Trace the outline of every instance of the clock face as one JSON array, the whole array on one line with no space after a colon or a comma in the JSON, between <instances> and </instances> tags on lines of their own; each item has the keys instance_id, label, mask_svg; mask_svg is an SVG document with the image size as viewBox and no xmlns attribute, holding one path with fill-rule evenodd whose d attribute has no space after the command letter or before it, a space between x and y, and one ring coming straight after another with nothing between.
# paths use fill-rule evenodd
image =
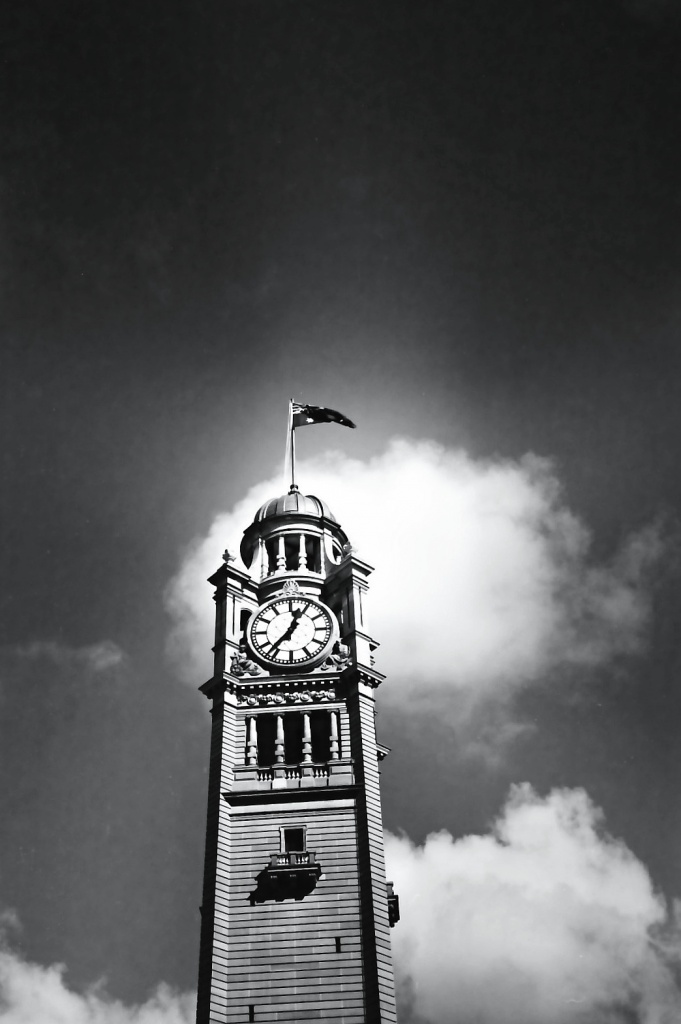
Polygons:
<instances>
[{"instance_id":1,"label":"clock face","mask_svg":"<svg viewBox=\"0 0 681 1024\"><path fill-rule=\"evenodd\" d=\"M320 661L331 649L337 637L335 620L330 610L313 599L304 596L285 597L268 602L250 620L247 627L247 640L254 654L263 662L271 666L284 667L299 667Z\"/></svg>"}]
</instances>

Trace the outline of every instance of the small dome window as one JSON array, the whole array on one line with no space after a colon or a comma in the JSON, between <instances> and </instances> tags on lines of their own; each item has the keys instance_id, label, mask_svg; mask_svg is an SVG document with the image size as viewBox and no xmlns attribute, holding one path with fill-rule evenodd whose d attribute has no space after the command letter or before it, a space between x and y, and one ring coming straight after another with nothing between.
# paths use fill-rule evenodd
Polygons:
<instances>
[{"instance_id":1,"label":"small dome window","mask_svg":"<svg viewBox=\"0 0 681 1024\"><path fill-rule=\"evenodd\" d=\"M310 536L306 536L305 541L305 550L308 570L317 573L321 573L321 546L319 537Z\"/></svg>"},{"instance_id":2,"label":"small dome window","mask_svg":"<svg viewBox=\"0 0 681 1024\"><path fill-rule=\"evenodd\" d=\"M294 571L298 569L299 565L299 535L287 535L285 538L285 562L287 571Z\"/></svg>"}]
</instances>

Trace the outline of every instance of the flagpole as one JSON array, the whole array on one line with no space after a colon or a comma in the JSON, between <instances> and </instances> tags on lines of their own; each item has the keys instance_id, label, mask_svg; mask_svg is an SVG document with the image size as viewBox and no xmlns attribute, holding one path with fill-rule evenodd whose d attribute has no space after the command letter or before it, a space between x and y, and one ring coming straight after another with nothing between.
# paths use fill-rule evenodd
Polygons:
<instances>
[{"instance_id":1,"label":"flagpole","mask_svg":"<svg viewBox=\"0 0 681 1024\"><path fill-rule=\"evenodd\" d=\"M291 483L290 488L290 492L294 492L297 489L295 481L295 429L293 425L293 400L291 397L289 405L289 432L290 454Z\"/></svg>"},{"instance_id":2,"label":"flagpole","mask_svg":"<svg viewBox=\"0 0 681 1024\"><path fill-rule=\"evenodd\" d=\"M289 468L290 448L290 435L291 413L291 404L289 401L286 436L284 464L283 468L284 484L287 485Z\"/></svg>"}]
</instances>

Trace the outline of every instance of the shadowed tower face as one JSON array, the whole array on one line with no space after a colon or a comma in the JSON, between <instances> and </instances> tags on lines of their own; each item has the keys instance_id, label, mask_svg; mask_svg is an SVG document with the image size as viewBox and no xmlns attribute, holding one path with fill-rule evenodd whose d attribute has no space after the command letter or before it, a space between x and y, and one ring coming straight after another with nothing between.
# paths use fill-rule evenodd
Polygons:
<instances>
[{"instance_id":1,"label":"shadowed tower face","mask_svg":"<svg viewBox=\"0 0 681 1024\"><path fill-rule=\"evenodd\" d=\"M378 763L386 751L375 740L374 699L382 677L373 667L374 642L364 621L369 566L354 555L344 532L324 502L293 489L288 494L264 504L244 534L240 553L247 571L237 568L230 554L210 581L216 587L215 675L200 688L212 702L212 731L198 997L197 1024L322 1020L337 1024L393 1022L396 1018L389 927L399 918L397 899L386 890Z\"/></svg>"}]
</instances>

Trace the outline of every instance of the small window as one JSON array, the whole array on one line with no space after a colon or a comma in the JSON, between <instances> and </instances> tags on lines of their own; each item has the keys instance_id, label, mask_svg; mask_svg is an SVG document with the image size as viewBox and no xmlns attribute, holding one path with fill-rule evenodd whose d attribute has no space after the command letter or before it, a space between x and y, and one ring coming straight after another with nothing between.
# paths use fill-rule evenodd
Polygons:
<instances>
[{"instance_id":1,"label":"small window","mask_svg":"<svg viewBox=\"0 0 681 1024\"><path fill-rule=\"evenodd\" d=\"M241 609L240 614L240 637L243 638L245 632L246 626L250 618L252 613L250 609Z\"/></svg>"},{"instance_id":2,"label":"small window","mask_svg":"<svg viewBox=\"0 0 681 1024\"><path fill-rule=\"evenodd\" d=\"M255 1022L255 1004L249 1004L248 1011L248 1018L249 1022Z\"/></svg>"},{"instance_id":3,"label":"small window","mask_svg":"<svg viewBox=\"0 0 681 1024\"><path fill-rule=\"evenodd\" d=\"M343 609L341 604L335 604L331 605L331 606L337 618L339 623L341 636L345 633L345 618Z\"/></svg>"},{"instance_id":4,"label":"small window","mask_svg":"<svg viewBox=\"0 0 681 1024\"><path fill-rule=\"evenodd\" d=\"M305 841L305 827L293 827L282 829L282 842L283 852L304 852L306 848Z\"/></svg>"}]
</instances>

